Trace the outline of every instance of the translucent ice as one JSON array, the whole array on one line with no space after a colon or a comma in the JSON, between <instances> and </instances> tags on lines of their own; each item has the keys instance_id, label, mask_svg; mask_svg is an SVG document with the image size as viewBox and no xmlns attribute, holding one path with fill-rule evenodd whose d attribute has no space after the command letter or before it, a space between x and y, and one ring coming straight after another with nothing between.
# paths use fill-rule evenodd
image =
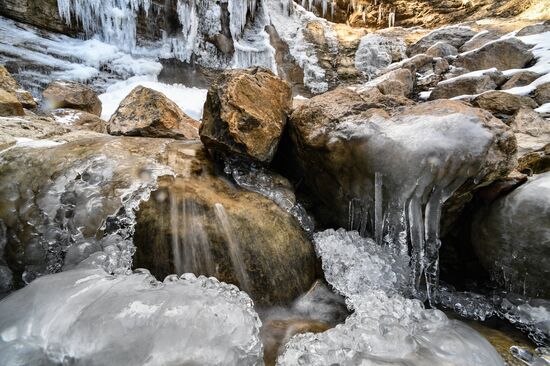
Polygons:
<instances>
[{"instance_id":1,"label":"translucent ice","mask_svg":"<svg viewBox=\"0 0 550 366\"><path fill-rule=\"evenodd\" d=\"M91 266L42 277L0 302L0 364L7 366L74 364L83 365L262 365L262 346L259 340L260 321L249 297L234 286L219 282L214 278L196 277L190 274L169 276L161 283L143 269L133 274L113 276Z\"/></svg>"},{"instance_id":2,"label":"translucent ice","mask_svg":"<svg viewBox=\"0 0 550 366\"><path fill-rule=\"evenodd\" d=\"M278 358L278 365L356 365L480 365L503 365L502 361L490 344L476 332L461 322L450 320L439 310L427 310L420 301L408 299L402 296L410 282L409 270L405 258L394 253L391 248L377 245L373 240L360 237L357 232L347 232L341 229L337 231L329 230L315 235L316 249L322 260L326 279L339 292L346 296L348 305L354 312L344 323L323 333L308 333L296 336L287 344L285 353Z\"/></svg>"}]
</instances>

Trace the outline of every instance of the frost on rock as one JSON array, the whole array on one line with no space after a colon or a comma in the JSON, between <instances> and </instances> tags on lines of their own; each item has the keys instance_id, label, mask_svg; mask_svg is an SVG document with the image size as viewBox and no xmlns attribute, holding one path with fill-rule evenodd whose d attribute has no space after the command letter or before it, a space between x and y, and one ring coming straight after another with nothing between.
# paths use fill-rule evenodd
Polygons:
<instances>
[{"instance_id":1,"label":"frost on rock","mask_svg":"<svg viewBox=\"0 0 550 366\"><path fill-rule=\"evenodd\" d=\"M347 365L450 365L471 366L503 365L501 358L490 344L475 331L459 321L449 320L442 311L425 309L421 301L404 298L402 294L407 292L410 281L410 271L405 258L386 246L379 246L373 240L360 237L357 232L347 232L341 229L337 231L330 230L314 235L316 249L322 260L326 279L339 292L346 296L348 305L354 312L344 323L323 333L307 333L295 336L287 345L284 354L278 358L278 366L302 365L321 366L334 364Z\"/></svg>"},{"instance_id":2,"label":"frost on rock","mask_svg":"<svg viewBox=\"0 0 550 366\"><path fill-rule=\"evenodd\" d=\"M406 58L406 46L403 40L396 38L391 38L376 34L369 34L361 38L361 40L355 56L355 65L358 70L362 72L370 78L376 77L379 72L390 65L392 63L400 60Z\"/></svg>"},{"instance_id":3,"label":"frost on rock","mask_svg":"<svg viewBox=\"0 0 550 366\"><path fill-rule=\"evenodd\" d=\"M250 298L234 286L219 282L215 278L197 277L191 274L169 276L160 283L144 269L128 275L109 275L87 263L76 269L42 277L0 302L0 364L7 366L75 364L82 365L258 365L262 364L262 347L259 337L260 320L255 312ZM101 262L104 258L100 255L89 262Z\"/></svg>"}]
</instances>

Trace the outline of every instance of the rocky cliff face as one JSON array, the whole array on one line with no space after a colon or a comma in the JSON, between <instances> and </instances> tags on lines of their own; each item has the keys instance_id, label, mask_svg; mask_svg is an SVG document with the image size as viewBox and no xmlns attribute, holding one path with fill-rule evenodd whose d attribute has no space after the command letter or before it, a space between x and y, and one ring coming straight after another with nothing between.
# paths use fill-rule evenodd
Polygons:
<instances>
[{"instance_id":1,"label":"rocky cliff face","mask_svg":"<svg viewBox=\"0 0 550 366\"><path fill-rule=\"evenodd\" d=\"M75 33L76 28L68 26L59 14L57 6L57 0L0 0L0 15L23 22L28 23L47 30L58 32L71 34Z\"/></svg>"}]
</instances>

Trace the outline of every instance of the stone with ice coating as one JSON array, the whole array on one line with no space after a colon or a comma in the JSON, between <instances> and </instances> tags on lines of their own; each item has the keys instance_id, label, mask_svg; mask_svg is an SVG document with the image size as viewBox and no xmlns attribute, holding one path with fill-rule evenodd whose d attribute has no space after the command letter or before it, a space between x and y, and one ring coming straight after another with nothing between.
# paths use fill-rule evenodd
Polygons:
<instances>
[{"instance_id":1,"label":"stone with ice coating","mask_svg":"<svg viewBox=\"0 0 550 366\"><path fill-rule=\"evenodd\" d=\"M136 365L261 365L262 347L259 338L260 321L249 297L234 286L221 283L214 278L197 277L187 274L180 277L170 276L160 283L145 270L129 275L112 276L97 268L84 267L43 277L0 302L0 364L10 366L37 364Z\"/></svg>"},{"instance_id":2,"label":"stone with ice coating","mask_svg":"<svg viewBox=\"0 0 550 366\"><path fill-rule=\"evenodd\" d=\"M355 311L344 323L323 333L308 333L295 336L287 345L284 353L278 359L278 366L303 365L320 366L336 364L345 365L452 365L471 366L504 365L493 347L479 334L461 322L450 320L439 310L427 310L420 301L407 299L401 295L408 284L408 268L406 256L396 254L391 248L379 246L372 240L361 238L357 232L347 232L342 229L337 231L329 230L315 235L316 249L322 260L327 281L346 297L348 306Z\"/></svg>"}]
</instances>

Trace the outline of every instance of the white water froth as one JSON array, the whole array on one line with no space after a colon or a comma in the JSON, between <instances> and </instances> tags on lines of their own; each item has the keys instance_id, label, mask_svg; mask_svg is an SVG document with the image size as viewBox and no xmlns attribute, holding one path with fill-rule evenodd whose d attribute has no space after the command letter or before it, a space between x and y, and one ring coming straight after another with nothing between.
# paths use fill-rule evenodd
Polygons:
<instances>
[{"instance_id":1,"label":"white water froth","mask_svg":"<svg viewBox=\"0 0 550 366\"><path fill-rule=\"evenodd\" d=\"M287 345L284 354L279 357L277 364L281 366L300 365L322 366L336 364L351 366L356 365L449 365L474 366L503 365L503 362L492 346L476 332L461 322L450 320L441 311L425 309L421 301L404 298L402 289L409 284L410 270L402 256L395 255L391 249L377 245L373 240L363 238L356 232L347 232L342 229L337 231L331 230L316 234L314 238L317 252L322 260L326 279L335 289L347 298L348 307L355 311L344 323L323 333L307 333L295 336Z\"/></svg>"},{"instance_id":2,"label":"white water froth","mask_svg":"<svg viewBox=\"0 0 550 366\"><path fill-rule=\"evenodd\" d=\"M254 310L252 300L235 286L219 282L215 278L197 277L191 274L169 276L160 283L144 269L128 275L109 275L100 269L84 264L76 269L42 277L0 302L0 364L7 366L75 364L84 365L257 365L262 364L262 346L259 339L260 320ZM87 262L100 262L104 259L100 254Z\"/></svg>"}]
</instances>

